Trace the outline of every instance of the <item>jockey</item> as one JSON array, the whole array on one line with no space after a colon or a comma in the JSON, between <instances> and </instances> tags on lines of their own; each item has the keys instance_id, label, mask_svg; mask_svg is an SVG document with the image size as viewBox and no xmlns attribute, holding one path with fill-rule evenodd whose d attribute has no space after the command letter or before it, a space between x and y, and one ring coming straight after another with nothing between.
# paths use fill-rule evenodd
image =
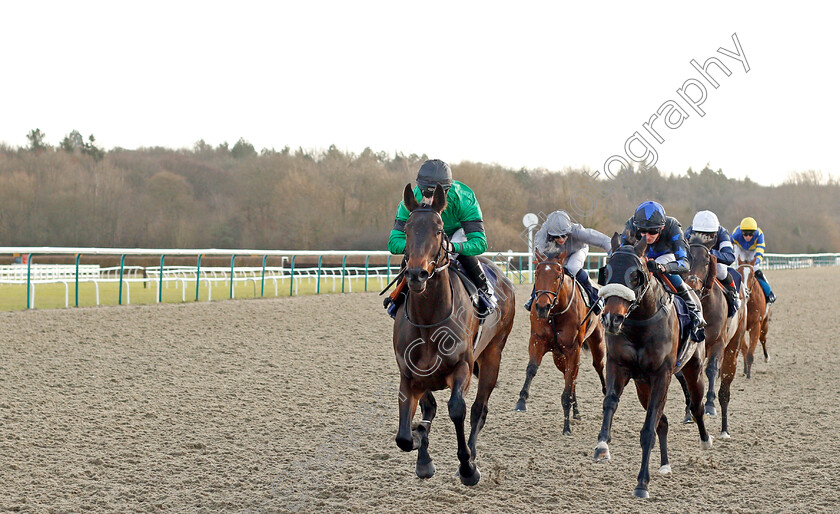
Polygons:
<instances>
[{"instance_id":1,"label":"jockey","mask_svg":"<svg viewBox=\"0 0 840 514\"><path fill-rule=\"evenodd\" d=\"M480 206L473 191L463 183L453 180L450 166L441 160L435 159L424 161L418 172L414 192L418 202L424 197L431 197L437 184L441 185L446 192L447 204L441 215L446 235L450 238L452 249L465 272L477 287L484 301L480 302L473 298L474 303L480 308L479 317L486 318L495 307L492 287L479 263L478 256L486 251L487 243ZM393 254L403 254L406 246L405 226L410 213L401 200L398 206L394 226L390 234L388 249ZM386 301L389 312L393 317L404 295L397 295L392 302ZM391 308L388 303L394 303Z\"/></svg>"},{"instance_id":2,"label":"jockey","mask_svg":"<svg viewBox=\"0 0 840 514\"><path fill-rule=\"evenodd\" d=\"M602 310L603 300L598 297L598 290L592 285L589 275L583 268L589 249L589 244L597 246L609 251L611 246L609 237L597 230L584 228L582 225L572 222L568 214L562 210L551 212L534 237L534 246L542 255L559 254L565 250L567 256L564 263L565 268L569 275L576 278L586 291L593 309L593 314L597 316ZM536 293L532 290L531 296L525 305L526 310L530 310Z\"/></svg>"},{"instance_id":3,"label":"jockey","mask_svg":"<svg viewBox=\"0 0 840 514\"><path fill-rule=\"evenodd\" d=\"M638 206L633 216L626 223L625 230L622 236L622 243L626 243L628 235L632 235L637 241L644 237L648 245L646 252L648 269L661 275L666 275L676 289L676 293L684 300L691 314L691 337L695 342L703 341L705 337L703 330L705 322L700 301L696 294L682 279L680 275L689 271L688 258L688 246L682 232L680 224L675 218L666 216L664 208L658 202L646 201Z\"/></svg>"},{"instance_id":4,"label":"jockey","mask_svg":"<svg viewBox=\"0 0 840 514\"><path fill-rule=\"evenodd\" d=\"M734 315L740 307L740 302L734 281L730 274L731 269L729 267L735 260L733 245L728 231L720 225L716 214L706 209L695 214L692 224L685 232L685 238L688 242L694 234L703 235L706 239L715 242L711 245L710 254L715 256L717 260L716 271L716 277L724 287L725 294L729 308L728 314L729 318Z\"/></svg>"},{"instance_id":5,"label":"jockey","mask_svg":"<svg viewBox=\"0 0 840 514\"><path fill-rule=\"evenodd\" d=\"M776 298L763 272L759 267L764 258L765 244L764 236L755 219L751 217L747 217L742 220L740 224L733 232L732 236L736 257L749 263L754 265L756 278L758 279L766 298L769 303L775 302Z\"/></svg>"}]
</instances>

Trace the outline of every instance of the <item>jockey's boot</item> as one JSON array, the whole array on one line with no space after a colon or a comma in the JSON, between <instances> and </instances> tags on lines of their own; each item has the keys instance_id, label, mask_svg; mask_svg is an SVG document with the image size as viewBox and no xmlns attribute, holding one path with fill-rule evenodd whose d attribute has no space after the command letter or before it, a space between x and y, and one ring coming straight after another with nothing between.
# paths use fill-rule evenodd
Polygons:
<instances>
[{"instance_id":1,"label":"jockey's boot","mask_svg":"<svg viewBox=\"0 0 840 514\"><path fill-rule=\"evenodd\" d=\"M594 306L592 310L593 315L598 316L601 312L603 308L603 300L598 295L598 291L592 284L588 273L584 269L580 269L575 277L587 293L590 302L590 306Z\"/></svg>"},{"instance_id":2,"label":"jockey's boot","mask_svg":"<svg viewBox=\"0 0 840 514\"><path fill-rule=\"evenodd\" d=\"M697 297L693 289L689 288L684 281L677 288L677 293L685 302L690 311L691 319L690 335L692 340L699 342L705 340L704 328L706 324L703 316L701 303Z\"/></svg>"},{"instance_id":3,"label":"jockey's boot","mask_svg":"<svg viewBox=\"0 0 840 514\"><path fill-rule=\"evenodd\" d=\"M524 308L528 311L530 311L533 303L535 299L535 287L536 286L532 287L532 291L529 298L524 305Z\"/></svg>"},{"instance_id":4,"label":"jockey's boot","mask_svg":"<svg viewBox=\"0 0 840 514\"><path fill-rule=\"evenodd\" d=\"M479 290L479 299L473 299L474 304L477 308L479 318L483 319L490 315L496 306L492 287L487 278L480 264L477 256L467 256L460 254L458 259L467 275L473 282Z\"/></svg>"},{"instance_id":5,"label":"jockey's boot","mask_svg":"<svg viewBox=\"0 0 840 514\"><path fill-rule=\"evenodd\" d=\"M738 292L735 286L734 280L727 274L725 281L721 282L723 285L728 307L728 317L733 317L740 307L740 300L738 296Z\"/></svg>"},{"instance_id":6,"label":"jockey's boot","mask_svg":"<svg viewBox=\"0 0 840 514\"><path fill-rule=\"evenodd\" d=\"M763 291L764 291L766 299L768 303L774 303L776 300L776 296L772 291L768 281L763 273L761 269L755 271L756 278L758 279Z\"/></svg>"}]
</instances>

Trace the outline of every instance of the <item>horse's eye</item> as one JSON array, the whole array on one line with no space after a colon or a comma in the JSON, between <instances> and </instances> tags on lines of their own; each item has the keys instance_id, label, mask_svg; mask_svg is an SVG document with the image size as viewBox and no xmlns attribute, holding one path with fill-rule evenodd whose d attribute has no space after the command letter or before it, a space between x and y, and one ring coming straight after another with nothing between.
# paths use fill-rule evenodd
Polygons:
<instances>
[{"instance_id":1,"label":"horse's eye","mask_svg":"<svg viewBox=\"0 0 840 514\"><path fill-rule=\"evenodd\" d=\"M436 235L438 235L438 236L442 234L442 230L437 230Z\"/></svg>"}]
</instances>

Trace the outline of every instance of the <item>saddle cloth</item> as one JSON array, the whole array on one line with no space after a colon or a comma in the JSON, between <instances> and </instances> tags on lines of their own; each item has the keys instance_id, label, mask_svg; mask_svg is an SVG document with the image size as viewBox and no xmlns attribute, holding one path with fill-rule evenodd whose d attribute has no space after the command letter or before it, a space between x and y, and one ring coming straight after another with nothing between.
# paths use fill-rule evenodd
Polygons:
<instances>
[{"instance_id":1,"label":"saddle cloth","mask_svg":"<svg viewBox=\"0 0 840 514\"><path fill-rule=\"evenodd\" d=\"M691 319L690 317L689 310L684 300L679 295L672 295L677 313L680 329L680 348L682 348L688 341L690 334Z\"/></svg>"}]
</instances>

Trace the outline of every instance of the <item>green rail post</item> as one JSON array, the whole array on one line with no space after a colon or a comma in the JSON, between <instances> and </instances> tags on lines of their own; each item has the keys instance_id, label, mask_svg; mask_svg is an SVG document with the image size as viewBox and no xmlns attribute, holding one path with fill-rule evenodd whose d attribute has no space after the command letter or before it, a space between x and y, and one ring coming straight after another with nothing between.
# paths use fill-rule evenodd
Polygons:
<instances>
[{"instance_id":1,"label":"green rail post","mask_svg":"<svg viewBox=\"0 0 840 514\"><path fill-rule=\"evenodd\" d=\"M234 298L234 262L236 257L235 253L231 258L230 284L230 299Z\"/></svg>"},{"instance_id":2,"label":"green rail post","mask_svg":"<svg viewBox=\"0 0 840 514\"><path fill-rule=\"evenodd\" d=\"M321 269L322 265L322 257L324 256L319 256L318 262L317 279L316 290L316 294L319 294L320 292Z\"/></svg>"},{"instance_id":3,"label":"green rail post","mask_svg":"<svg viewBox=\"0 0 840 514\"><path fill-rule=\"evenodd\" d=\"M159 280L158 302L163 304L162 296L163 292L163 269L164 265L165 255L162 255L160 261Z\"/></svg>"},{"instance_id":4,"label":"green rail post","mask_svg":"<svg viewBox=\"0 0 840 514\"><path fill-rule=\"evenodd\" d=\"M31 291L31 268L32 254L30 253L27 258L27 301L26 308L29 309L31 308L31 301L30 297Z\"/></svg>"},{"instance_id":5,"label":"green rail post","mask_svg":"<svg viewBox=\"0 0 840 514\"><path fill-rule=\"evenodd\" d=\"M266 261L268 256L268 255L263 256L262 266L262 270L261 287L261 297L264 297L265 274Z\"/></svg>"},{"instance_id":6,"label":"green rail post","mask_svg":"<svg viewBox=\"0 0 840 514\"><path fill-rule=\"evenodd\" d=\"M200 271L202 255L200 254L199 253L197 261L196 280L196 295L195 300L199 302L199 297L200 275Z\"/></svg>"},{"instance_id":7,"label":"green rail post","mask_svg":"<svg viewBox=\"0 0 840 514\"><path fill-rule=\"evenodd\" d=\"M523 274L522 261L522 257L520 254L519 258L519 262L518 266L519 272L519 283L522 284L523 282Z\"/></svg>"},{"instance_id":8,"label":"green rail post","mask_svg":"<svg viewBox=\"0 0 840 514\"><path fill-rule=\"evenodd\" d=\"M364 289L366 293L368 289L368 274L369 256L366 256L365 263L365 284Z\"/></svg>"},{"instance_id":9,"label":"green rail post","mask_svg":"<svg viewBox=\"0 0 840 514\"><path fill-rule=\"evenodd\" d=\"M342 267L342 283L341 292L344 293L345 291L345 277L346 261L347 257L346 254L343 258Z\"/></svg>"},{"instance_id":10,"label":"green rail post","mask_svg":"<svg viewBox=\"0 0 840 514\"><path fill-rule=\"evenodd\" d=\"M79 305L79 265L81 253L76 255L75 266L76 270L75 279L75 306L78 307Z\"/></svg>"},{"instance_id":11,"label":"green rail post","mask_svg":"<svg viewBox=\"0 0 840 514\"><path fill-rule=\"evenodd\" d=\"M119 284L119 291L118 304L122 306L122 297L123 281L124 263L126 255L124 253L121 257L120 263Z\"/></svg>"},{"instance_id":12,"label":"green rail post","mask_svg":"<svg viewBox=\"0 0 840 514\"><path fill-rule=\"evenodd\" d=\"M290 296L293 296L294 290L294 268L295 260L296 256L294 254L291 259L290 266Z\"/></svg>"}]
</instances>

